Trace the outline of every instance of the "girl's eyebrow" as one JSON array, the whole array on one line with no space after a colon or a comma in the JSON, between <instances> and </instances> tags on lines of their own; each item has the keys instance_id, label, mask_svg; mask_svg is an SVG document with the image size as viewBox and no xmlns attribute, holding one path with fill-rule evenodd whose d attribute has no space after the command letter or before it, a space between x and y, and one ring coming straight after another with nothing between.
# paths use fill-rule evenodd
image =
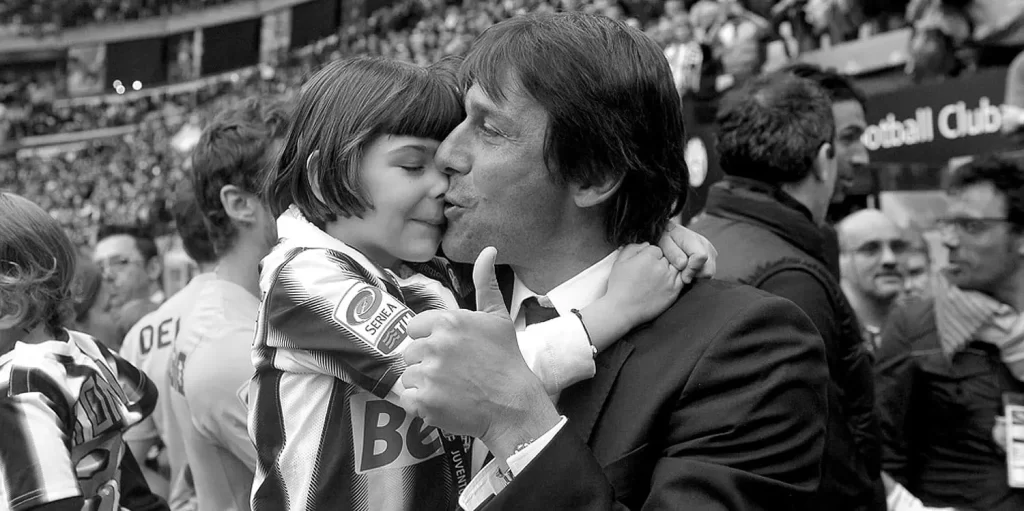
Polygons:
<instances>
[{"instance_id":1,"label":"girl's eyebrow","mask_svg":"<svg viewBox=\"0 0 1024 511\"><path fill-rule=\"evenodd\" d=\"M409 144L398 147L389 151L389 154L393 154L401 152L407 150L412 150L420 152L425 154L428 153L427 147L422 144L414 144Z\"/></svg>"}]
</instances>

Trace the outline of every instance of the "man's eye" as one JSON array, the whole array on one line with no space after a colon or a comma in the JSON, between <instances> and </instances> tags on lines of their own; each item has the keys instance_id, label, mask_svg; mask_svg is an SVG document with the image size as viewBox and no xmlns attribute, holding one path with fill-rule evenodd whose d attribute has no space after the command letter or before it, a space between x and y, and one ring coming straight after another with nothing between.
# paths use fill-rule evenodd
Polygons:
<instances>
[{"instance_id":1,"label":"man's eye","mask_svg":"<svg viewBox=\"0 0 1024 511\"><path fill-rule=\"evenodd\" d=\"M498 137L502 136L501 132L485 123L479 125L480 130L485 136L494 137Z\"/></svg>"},{"instance_id":2,"label":"man's eye","mask_svg":"<svg viewBox=\"0 0 1024 511\"><path fill-rule=\"evenodd\" d=\"M418 172L423 170L425 168L422 166L399 166L403 169L409 172Z\"/></svg>"}]
</instances>

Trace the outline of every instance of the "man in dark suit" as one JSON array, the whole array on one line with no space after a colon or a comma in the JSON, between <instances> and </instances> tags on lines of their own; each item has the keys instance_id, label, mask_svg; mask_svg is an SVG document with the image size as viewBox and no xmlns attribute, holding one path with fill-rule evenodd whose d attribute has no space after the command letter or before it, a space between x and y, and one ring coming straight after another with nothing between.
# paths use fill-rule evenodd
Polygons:
<instances>
[{"instance_id":1,"label":"man in dark suit","mask_svg":"<svg viewBox=\"0 0 1024 511\"><path fill-rule=\"evenodd\" d=\"M681 104L662 51L642 33L604 17L573 13L522 16L487 29L461 65L467 117L440 146L436 157L452 174L443 251L456 261L475 261L478 311L430 311L410 321L403 406L445 431L479 438L495 459L479 469L460 501L465 509L805 509L818 486L825 433L827 372L822 340L808 318L791 302L748 287L713 281L697 282L657 319L631 332L595 358L596 376L549 397L519 352L514 333L551 315L572 315L604 293L612 263L626 243L657 241L687 181ZM492 270L496 258L515 272L507 309Z\"/></svg>"}]
</instances>

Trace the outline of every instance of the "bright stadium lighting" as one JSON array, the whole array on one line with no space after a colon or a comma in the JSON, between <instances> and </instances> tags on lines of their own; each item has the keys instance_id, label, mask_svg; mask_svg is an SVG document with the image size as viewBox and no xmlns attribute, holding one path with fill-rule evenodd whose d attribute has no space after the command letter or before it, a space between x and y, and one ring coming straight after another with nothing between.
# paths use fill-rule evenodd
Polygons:
<instances>
[{"instance_id":1,"label":"bright stadium lighting","mask_svg":"<svg viewBox=\"0 0 1024 511\"><path fill-rule=\"evenodd\" d=\"M142 85L141 81L137 80L132 83L132 89L136 91L137 91L141 90L142 86Z\"/></svg>"},{"instance_id":2,"label":"bright stadium lighting","mask_svg":"<svg viewBox=\"0 0 1024 511\"><path fill-rule=\"evenodd\" d=\"M123 85L121 81L120 80L116 80L113 82L113 86L115 89L122 86Z\"/></svg>"},{"instance_id":3,"label":"bright stadium lighting","mask_svg":"<svg viewBox=\"0 0 1024 511\"><path fill-rule=\"evenodd\" d=\"M121 95L125 93L125 88L121 85L120 85L116 87L115 90L117 94Z\"/></svg>"}]
</instances>

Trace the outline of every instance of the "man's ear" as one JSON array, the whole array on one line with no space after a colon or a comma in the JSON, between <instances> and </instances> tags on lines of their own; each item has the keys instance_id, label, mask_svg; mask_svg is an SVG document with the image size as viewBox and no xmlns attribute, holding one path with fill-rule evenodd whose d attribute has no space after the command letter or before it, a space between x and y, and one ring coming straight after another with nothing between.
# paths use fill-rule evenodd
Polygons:
<instances>
[{"instance_id":1,"label":"man's ear","mask_svg":"<svg viewBox=\"0 0 1024 511\"><path fill-rule=\"evenodd\" d=\"M322 203L326 204L321 187L321 180L322 168L320 164L320 150L314 150L308 157L306 163L306 178L316 199Z\"/></svg>"},{"instance_id":2,"label":"man's ear","mask_svg":"<svg viewBox=\"0 0 1024 511\"><path fill-rule=\"evenodd\" d=\"M584 208L593 207L604 203L613 197L624 181L625 174L621 173L617 175L609 175L598 179L589 183L570 183L570 187L576 207Z\"/></svg>"},{"instance_id":3,"label":"man's ear","mask_svg":"<svg viewBox=\"0 0 1024 511\"><path fill-rule=\"evenodd\" d=\"M255 223L258 219L262 205L258 198L252 194L235 185L224 185L220 191L220 196L222 207L229 218L235 221L247 224Z\"/></svg>"},{"instance_id":4,"label":"man's ear","mask_svg":"<svg viewBox=\"0 0 1024 511\"><path fill-rule=\"evenodd\" d=\"M814 171L816 177L821 181L826 182L830 181L834 182L838 176L834 175L838 172L835 149L832 143L825 143L819 149L816 159L816 163Z\"/></svg>"}]
</instances>

